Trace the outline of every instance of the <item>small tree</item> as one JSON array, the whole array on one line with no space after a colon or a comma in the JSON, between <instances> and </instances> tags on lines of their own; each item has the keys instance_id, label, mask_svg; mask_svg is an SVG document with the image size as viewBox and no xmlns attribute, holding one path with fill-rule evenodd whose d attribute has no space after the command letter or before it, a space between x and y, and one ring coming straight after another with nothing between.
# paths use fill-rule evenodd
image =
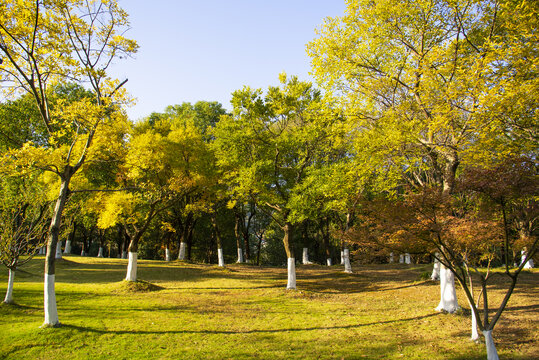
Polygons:
<instances>
[{"instance_id":1,"label":"small tree","mask_svg":"<svg viewBox=\"0 0 539 360\"><path fill-rule=\"evenodd\" d=\"M42 197L33 181L20 177L3 179L0 189L2 196L0 203L0 262L9 269L8 286L4 302L13 303L13 287L16 269L30 261L44 244L47 231L46 224L50 210L47 202L41 201Z\"/></svg>"}]
</instances>

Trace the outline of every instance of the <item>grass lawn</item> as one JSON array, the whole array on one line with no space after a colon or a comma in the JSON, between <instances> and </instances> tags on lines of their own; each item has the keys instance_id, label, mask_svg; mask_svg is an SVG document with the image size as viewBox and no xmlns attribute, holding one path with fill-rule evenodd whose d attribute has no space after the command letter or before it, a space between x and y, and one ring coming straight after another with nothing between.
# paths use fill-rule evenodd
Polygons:
<instances>
[{"instance_id":1,"label":"grass lawn","mask_svg":"<svg viewBox=\"0 0 539 360\"><path fill-rule=\"evenodd\" d=\"M61 328L40 329L43 319L43 257L38 257L17 272L14 289L15 305L1 304L0 309L0 359L430 359L486 359L485 345L470 342L470 320L467 302L458 288L459 302L466 310L456 316L434 312L439 300L439 283L421 280L421 274L430 270L432 266L378 265L354 266L354 274L344 274L341 267L297 266L298 291L286 291L286 269L231 264L224 269L209 265L156 261L139 261L138 278L152 284L123 282L128 260L87 258L68 256L57 263L56 292ZM522 274L506 311L493 332L501 359L539 359L539 271L533 270ZM492 306L501 300L500 283L496 283L489 301ZM7 271L1 271L0 288L3 300L7 284Z\"/></svg>"}]
</instances>

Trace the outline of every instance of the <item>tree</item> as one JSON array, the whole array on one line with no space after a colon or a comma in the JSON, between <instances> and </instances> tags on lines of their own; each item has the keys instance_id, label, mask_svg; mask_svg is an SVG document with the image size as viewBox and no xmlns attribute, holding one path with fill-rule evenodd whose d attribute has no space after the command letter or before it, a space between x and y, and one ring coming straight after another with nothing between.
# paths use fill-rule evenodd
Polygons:
<instances>
[{"instance_id":1,"label":"tree","mask_svg":"<svg viewBox=\"0 0 539 360\"><path fill-rule=\"evenodd\" d=\"M8 288L3 302L8 303L13 303L13 287L16 269L31 260L44 243L47 230L45 225L50 209L45 197L43 184L39 179L39 173L29 173L22 176L8 167L3 167L0 188L0 260L9 272Z\"/></svg>"},{"instance_id":2,"label":"tree","mask_svg":"<svg viewBox=\"0 0 539 360\"><path fill-rule=\"evenodd\" d=\"M121 114L118 110L118 102L122 101L120 88L125 82L120 83L107 78L107 70L113 59L136 52L137 46L135 42L124 37L123 33L128 25L127 15L115 1L101 2L70 0L56 2L26 1L10 1L3 2L0 6L0 53L4 60L0 70L1 78L7 86L6 90L10 95L19 92L30 94L38 108L41 122L46 128L48 137L46 146L40 148L28 143L20 153L12 155L29 165L36 166L56 174L60 180L58 195L49 230L45 268L45 317L44 326L59 326L54 289L55 273L55 255L62 215L68 196L71 179L80 169L87 159L95 134L107 123L113 122ZM89 83L94 99L83 98L73 102L60 104L53 112L49 105L48 86L67 80Z\"/></svg>"},{"instance_id":3,"label":"tree","mask_svg":"<svg viewBox=\"0 0 539 360\"><path fill-rule=\"evenodd\" d=\"M320 93L309 83L299 81L295 76L289 79L283 73L280 77L281 87L270 87L263 98L262 89L254 90L246 87L233 93L232 103L234 107L233 116L223 117L216 127L214 145L218 163L222 170L225 182L230 186L235 198L242 199L249 197L256 203L257 208L271 216L284 232L283 242L288 260L288 289L296 289L295 256L293 248L294 227L295 223L291 216L294 210L292 198L299 195L299 186L306 176L307 170L318 158L328 146L327 128L335 118L323 108Z\"/></svg>"},{"instance_id":4,"label":"tree","mask_svg":"<svg viewBox=\"0 0 539 360\"><path fill-rule=\"evenodd\" d=\"M308 50L313 60L313 72L326 91L339 98L346 116L350 121L350 133L353 137L357 172L377 173L375 189L395 194L403 188L403 181L420 193L426 188L435 188L447 195L454 193L459 166L483 164L488 168L510 155L537 154L537 99L539 80L537 72L538 3L532 2L485 0L463 1L421 1L417 2L350 0L344 17L329 18L319 32L320 36L309 44ZM497 358L494 346L487 346L488 358ZM490 330L484 331L488 344L493 344Z\"/></svg>"}]
</instances>

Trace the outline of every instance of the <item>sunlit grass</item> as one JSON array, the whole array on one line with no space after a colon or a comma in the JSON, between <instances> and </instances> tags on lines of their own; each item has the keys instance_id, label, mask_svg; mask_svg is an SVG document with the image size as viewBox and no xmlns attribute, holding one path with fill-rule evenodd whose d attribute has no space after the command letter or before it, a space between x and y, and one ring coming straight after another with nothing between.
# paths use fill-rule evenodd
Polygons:
<instances>
[{"instance_id":1,"label":"sunlit grass","mask_svg":"<svg viewBox=\"0 0 539 360\"><path fill-rule=\"evenodd\" d=\"M38 258L17 273L14 294L16 305L0 305L0 358L13 359L337 359L480 359L486 358L484 346L469 341L470 321L466 311L458 315L439 314L434 311L439 299L439 284L419 279L422 272L429 271L429 266L378 265L354 267L354 274L343 274L341 267L298 266L298 291L286 291L286 268L259 268L246 265L229 265L225 270L215 266L173 262L139 261L139 278L146 282L134 286L123 281L127 260L68 257L57 264L56 288L59 314L62 327L54 329L39 329L43 321L42 258ZM524 273L506 312L494 333L501 358L520 359L538 358L539 273ZM5 292L8 272L0 274L0 291ZM497 291L490 298L491 305L498 302L502 293ZM460 304L467 308L464 298L459 298Z\"/></svg>"}]
</instances>

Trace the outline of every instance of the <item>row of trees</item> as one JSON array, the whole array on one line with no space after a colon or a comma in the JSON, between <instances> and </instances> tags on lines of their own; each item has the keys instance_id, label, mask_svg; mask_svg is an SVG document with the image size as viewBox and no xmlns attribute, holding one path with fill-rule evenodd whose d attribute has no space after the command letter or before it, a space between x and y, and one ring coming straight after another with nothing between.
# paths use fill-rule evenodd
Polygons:
<instances>
[{"instance_id":1,"label":"row of trees","mask_svg":"<svg viewBox=\"0 0 539 360\"><path fill-rule=\"evenodd\" d=\"M336 248L341 250L346 271L350 271L349 246L364 260L368 254L386 258L396 252L430 256L441 264L442 310L456 310L445 298L454 298L454 278L461 284L472 310L473 318L486 340L489 358L497 357L491 334L516 285L518 275L537 250L537 93L537 5L522 1L477 0L416 2L349 0L345 16L328 19L308 48L315 76L323 92L308 83L281 73L278 84L264 91L247 87L232 93L232 112L227 114L220 104L205 102L172 106L135 124L128 121L120 105L128 101L121 82L108 79L105 73L112 60L136 52L136 43L122 36L128 17L114 2L7 2L0 13L1 77L13 99L1 105L3 170L10 199L18 199L20 194L31 194L40 201L23 201L19 211L14 200L6 201L1 214L17 219L10 224L26 226L24 233L31 234L43 217L49 219L45 276L45 325L58 325L54 289L54 260L63 220L66 235L93 229L116 239L118 250L128 251L127 280L136 280L136 263L140 248L151 242L161 245L170 259L170 243L175 242L179 260L192 255L194 230L198 229L198 249L217 249L218 264L224 265L223 242L235 240L239 262L252 257L251 251L274 246L270 239L281 236L287 260L289 289L296 289L295 263L298 250L317 243L329 266ZM492 265L501 265L509 280L506 296L494 315L489 318L488 285ZM28 235L27 243L38 244L41 237ZM47 215L47 201L55 203ZM479 279L480 292L472 286ZM34 178L30 187L23 179Z\"/></svg>"}]
</instances>

